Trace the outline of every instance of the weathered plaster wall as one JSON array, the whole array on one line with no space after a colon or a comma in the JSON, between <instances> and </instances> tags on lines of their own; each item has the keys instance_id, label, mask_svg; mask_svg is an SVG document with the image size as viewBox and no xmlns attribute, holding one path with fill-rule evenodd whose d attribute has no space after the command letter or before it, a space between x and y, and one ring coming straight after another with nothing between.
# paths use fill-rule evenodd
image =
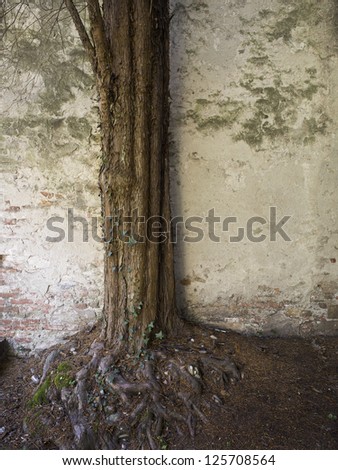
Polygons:
<instances>
[{"instance_id":1,"label":"weathered plaster wall","mask_svg":"<svg viewBox=\"0 0 338 470\"><path fill-rule=\"evenodd\" d=\"M47 11L34 10L34 2L29 2L31 11L18 16L17 29L11 28L11 34L7 38L2 78L3 87L2 102L1 170L3 175L1 187L1 238L0 335L11 337L15 348L25 350L43 348L95 322L100 312L102 288L102 258L101 245L90 237L88 243L82 242L82 226L79 221L74 223L74 242L69 242L68 209L73 209L74 216L83 216L90 222L91 215L100 216L97 180L99 161L96 105L92 77L81 47L69 22L62 21L62 41L57 27L51 32L53 18L45 25L32 19L32 11L38 18ZM46 241L47 236L54 238L60 234L47 229L47 220L56 216L66 219L54 221L54 226L64 229L65 239L59 242ZM20 47L9 48L16 37ZM47 1L45 7L51 6Z\"/></svg>"},{"instance_id":2,"label":"weathered plaster wall","mask_svg":"<svg viewBox=\"0 0 338 470\"><path fill-rule=\"evenodd\" d=\"M338 287L337 265L338 243L337 201L338 165L337 161L338 71L336 14L333 1L292 0L172 0L171 118L172 196L174 215L206 217L212 208L220 218L237 217L238 223L230 223L228 232L222 232L220 223L215 223L215 236L220 236L220 243L211 241L212 231L205 221L192 223L204 230L204 238L196 244L183 241L184 235L197 236L178 225L176 267L179 305L186 314L210 323L247 332L292 334L337 333ZM3 75L1 158L3 177L1 192L2 243L1 247L0 334L13 338L16 348L37 349L45 347L95 321L100 313L102 293L102 246L90 236L88 242L82 242L83 229L80 221L74 224L74 242L68 242L68 208L89 221L100 214L97 180L99 154L95 94L91 75L80 45L69 22L61 21L62 36L37 22L27 30L28 19L23 15L10 40L19 32L19 48L6 48ZM286 242L277 233L275 241L269 241L272 225L270 207L277 207L277 222L284 216L292 216L283 227L292 241ZM65 231L66 238L57 244L47 241L46 236L57 237L47 229L47 221L54 216L65 218L53 224ZM265 217L267 224L254 223L250 239L264 235L268 238L258 243L248 239L247 222L253 216ZM240 227L245 227L244 240L230 243ZM30 9L39 2L30 1Z\"/></svg>"},{"instance_id":3,"label":"weathered plaster wall","mask_svg":"<svg viewBox=\"0 0 338 470\"><path fill-rule=\"evenodd\" d=\"M212 207L220 218L236 216L239 223L229 225L229 232L221 233L221 224L216 224L215 233L221 237L219 244L209 240L207 224L194 224L205 229L204 240L197 243L179 242L176 253L176 266L179 302L185 313L211 323L247 332L294 334L322 333L337 334L338 300L338 245L337 196L338 178L337 137L338 99L337 14L333 1L298 0L238 0L174 1L172 25L172 172L174 213L185 216L206 216ZM292 217L283 227L292 241L287 242L277 235L275 241L268 240L272 224L268 211L271 206L277 207L277 222L284 216ZM243 241L231 243L228 237L235 236L239 227L245 227L251 216L259 216L267 220L267 224L254 223L252 237L268 236L258 244L249 240L246 232ZM188 231L181 229L181 240Z\"/></svg>"}]
</instances>

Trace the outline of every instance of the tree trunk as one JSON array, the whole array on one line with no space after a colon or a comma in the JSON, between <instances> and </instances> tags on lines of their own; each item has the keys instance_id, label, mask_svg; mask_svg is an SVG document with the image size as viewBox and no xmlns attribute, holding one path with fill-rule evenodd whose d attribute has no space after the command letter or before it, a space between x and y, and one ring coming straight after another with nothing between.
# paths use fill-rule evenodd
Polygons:
<instances>
[{"instance_id":1,"label":"tree trunk","mask_svg":"<svg viewBox=\"0 0 338 470\"><path fill-rule=\"evenodd\" d=\"M104 224L105 255L104 272L105 291L104 300L105 338L112 347L134 353L145 347L154 332L169 334L177 323L175 299L173 260L173 247L170 241L170 213L168 147L168 120L169 114L168 93L169 71L169 16L167 0L104 0L102 11L97 0L87 0L91 30L91 40L81 24L76 22L76 14L70 10L75 5L70 1L66 1L85 47L89 53L96 76L99 95L102 139L102 167L100 173L100 183Z\"/></svg>"}]
</instances>

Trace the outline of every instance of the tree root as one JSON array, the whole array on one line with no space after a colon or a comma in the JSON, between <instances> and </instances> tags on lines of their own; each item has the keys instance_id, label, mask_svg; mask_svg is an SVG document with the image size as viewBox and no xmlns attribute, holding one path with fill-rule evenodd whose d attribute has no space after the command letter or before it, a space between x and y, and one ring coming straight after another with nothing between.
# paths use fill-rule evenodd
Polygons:
<instances>
[{"instance_id":1,"label":"tree root","mask_svg":"<svg viewBox=\"0 0 338 470\"><path fill-rule=\"evenodd\" d=\"M73 391L62 390L62 399L73 429L76 447L81 449L126 448L131 440L137 442L140 449L163 449L163 434L168 433L171 429L183 436L186 428L193 439L199 422L207 423L208 419L203 411L204 404L203 395L208 383L216 374L223 387L240 379L240 373L233 361L228 358L219 358L205 355L193 364L190 363L191 355L180 352L178 357L168 359L162 351L154 351L149 358L141 360L135 365L133 370L122 364L115 364L112 356L102 357L103 344L95 342L92 346L90 352L92 360L76 374L77 384ZM93 430L97 413L90 410L89 396L95 396L95 402L100 404L101 415L99 421L99 429ZM95 375L99 378L99 386L92 383ZM116 410L110 416L111 410Z\"/></svg>"},{"instance_id":2,"label":"tree root","mask_svg":"<svg viewBox=\"0 0 338 470\"><path fill-rule=\"evenodd\" d=\"M97 440L86 418L84 413L87 407L88 400L87 389L87 380L90 373L97 369L101 358L101 351L103 348L103 344L94 341L89 352L92 357L91 361L77 373L76 377L77 381L76 388L72 391L68 389L62 389L61 398L69 417L73 429L75 442L76 447L82 449L95 449L96 447Z\"/></svg>"}]
</instances>

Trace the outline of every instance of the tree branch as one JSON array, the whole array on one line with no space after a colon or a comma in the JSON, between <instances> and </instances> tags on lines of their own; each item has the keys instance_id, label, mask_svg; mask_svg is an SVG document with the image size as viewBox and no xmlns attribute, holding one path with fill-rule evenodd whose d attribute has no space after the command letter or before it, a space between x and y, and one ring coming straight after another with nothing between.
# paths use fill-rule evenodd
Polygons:
<instances>
[{"instance_id":1,"label":"tree branch","mask_svg":"<svg viewBox=\"0 0 338 470\"><path fill-rule=\"evenodd\" d=\"M104 81L110 74L109 45L107 39L106 39L104 23L100 7L98 0L87 0L87 3L91 28L91 33L94 44L95 51L98 64L98 71Z\"/></svg>"},{"instance_id":2,"label":"tree branch","mask_svg":"<svg viewBox=\"0 0 338 470\"><path fill-rule=\"evenodd\" d=\"M78 11L73 2L73 0L65 0L65 4L71 16L73 21L82 43L87 53L93 69L95 73L96 71L95 50L93 45L91 42L85 27L80 16Z\"/></svg>"}]
</instances>

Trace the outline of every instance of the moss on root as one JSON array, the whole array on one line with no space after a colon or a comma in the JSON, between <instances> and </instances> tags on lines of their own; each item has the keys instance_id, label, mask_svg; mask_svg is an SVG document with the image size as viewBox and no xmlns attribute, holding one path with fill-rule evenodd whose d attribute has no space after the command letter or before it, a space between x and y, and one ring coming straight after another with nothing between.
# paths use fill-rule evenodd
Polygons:
<instances>
[{"instance_id":1,"label":"moss on root","mask_svg":"<svg viewBox=\"0 0 338 470\"><path fill-rule=\"evenodd\" d=\"M38 388L31 399L29 400L28 405L31 409L48 403L48 394L53 386L59 391L65 388L72 388L76 383L72 370L71 366L65 362L61 362L57 367L55 371L51 371L50 373L44 381Z\"/></svg>"},{"instance_id":2,"label":"moss on root","mask_svg":"<svg viewBox=\"0 0 338 470\"><path fill-rule=\"evenodd\" d=\"M75 379L72 373L71 372L71 366L67 363L63 362L58 365L55 375L53 373L53 383L58 390L62 390L64 388L70 388L74 386L75 384Z\"/></svg>"},{"instance_id":3,"label":"moss on root","mask_svg":"<svg viewBox=\"0 0 338 470\"><path fill-rule=\"evenodd\" d=\"M48 377L38 388L31 399L28 404L31 408L42 405L48 402L47 395L48 392L51 386L52 382L50 377Z\"/></svg>"}]
</instances>

